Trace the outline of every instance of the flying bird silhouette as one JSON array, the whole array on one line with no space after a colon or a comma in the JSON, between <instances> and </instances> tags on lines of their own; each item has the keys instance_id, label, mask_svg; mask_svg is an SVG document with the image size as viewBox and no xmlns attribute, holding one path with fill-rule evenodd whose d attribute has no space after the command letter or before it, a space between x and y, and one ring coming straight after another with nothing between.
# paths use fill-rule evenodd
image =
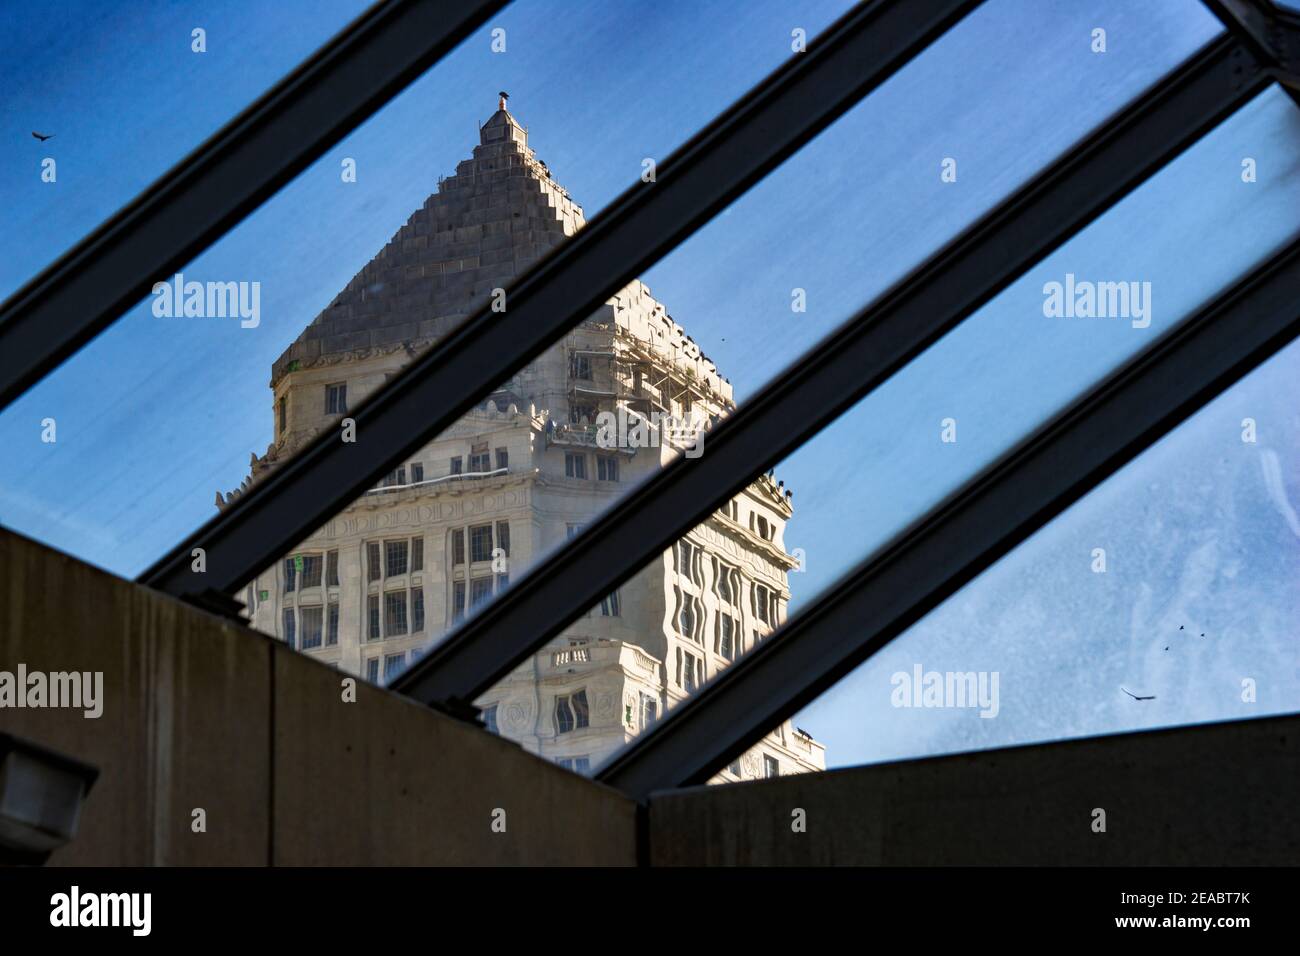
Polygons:
<instances>
[{"instance_id":1,"label":"flying bird silhouette","mask_svg":"<svg viewBox=\"0 0 1300 956\"><path fill-rule=\"evenodd\" d=\"M55 134L44 135L37 132L33 131L32 136L42 142L54 137L52 136Z\"/></svg>"},{"instance_id":2,"label":"flying bird silhouette","mask_svg":"<svg viewBox=\"0 0 1300 956\"><path fill-rule=\"evenodd\" d=\"M1155 695L1145 696L1139 696L1132 693L1122 686L1121 689L1127 694L1134 699L1140 701L1156 699Z\"/></svg>"}]
</instances>

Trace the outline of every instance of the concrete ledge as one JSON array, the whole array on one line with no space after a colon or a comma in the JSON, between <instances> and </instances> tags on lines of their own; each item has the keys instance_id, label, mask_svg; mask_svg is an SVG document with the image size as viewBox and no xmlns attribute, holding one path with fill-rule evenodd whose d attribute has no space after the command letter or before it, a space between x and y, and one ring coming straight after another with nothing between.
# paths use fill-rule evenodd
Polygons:
<instances>
[{"instance_id":1,"label":"concrete ledge","mask_svg":"<svg viewBox=\"0 0 1300 956\"><path fill-rule=\"evenodd\" d=\"M483 731L358 681L355 703L343 701L343 675L266 637L91 567L11 532L0 530L0 670L103 672L103 715L87 720L81 710L0 708L0 728L92 763L102 771L85 805L78 838L51 858L52 865L479 864L634 864L636 806L618 793L547 763ZM506 810L504 834L490 827L496 808ZM206 833L191 829L196 807L206 813Z\"/></svg>"},{"instance_id":2,"label":"concrete ledge","mask_svg":"<svg viewBox=\"0 0 1300 956\"><path fill-rule=\"evenodd\" d=\"M1300 771L1300 716L1285 716L1087 739L877 765L733 785L694 788L657 794L650 799L650 865L1294 865L1300 861L1300 816L1295 803ZM806 833L791 831L795 809L806 812ZM1094 808L1105 810L1106 833L1093 832Z\"/></svg>"}]
</instances>

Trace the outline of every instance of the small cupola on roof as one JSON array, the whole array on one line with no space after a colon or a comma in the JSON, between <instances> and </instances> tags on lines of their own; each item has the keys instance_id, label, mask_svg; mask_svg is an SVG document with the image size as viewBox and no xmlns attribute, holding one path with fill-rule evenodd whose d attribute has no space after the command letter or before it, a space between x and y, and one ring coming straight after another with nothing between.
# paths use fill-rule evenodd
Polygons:
<instances>
[{"instance_id":1,"label":"small cupola on roof","mask_svg":"<svg viewBox=\"0 0 1300 956\"><path fill-rule=\"evenodd\" d=\"M527 148L527 132L508 110L506 105L509 97L508 93L503 91L498 94L498 109L480 129L480 141L482 145L489 145L504 141L513 141Z\"/></svg>"}]
</instances>

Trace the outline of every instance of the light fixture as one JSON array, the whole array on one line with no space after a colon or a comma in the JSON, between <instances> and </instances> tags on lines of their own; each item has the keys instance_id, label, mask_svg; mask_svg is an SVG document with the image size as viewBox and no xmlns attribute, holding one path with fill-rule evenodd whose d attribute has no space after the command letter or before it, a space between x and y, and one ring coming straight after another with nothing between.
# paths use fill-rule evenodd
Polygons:
<instances>
[{"instance_id":1,"label":"light fixture","mask_svg":"<svg viewBox=\"0 0 1300 956\"><path fill-rule=\"evenodd\" d=\"M15 865L42 865L53 851L66 844L76 835L82 802L99 774L97 768L50 749L6 733L0 733L0 863Z\"/></svg>"}]
</instances>

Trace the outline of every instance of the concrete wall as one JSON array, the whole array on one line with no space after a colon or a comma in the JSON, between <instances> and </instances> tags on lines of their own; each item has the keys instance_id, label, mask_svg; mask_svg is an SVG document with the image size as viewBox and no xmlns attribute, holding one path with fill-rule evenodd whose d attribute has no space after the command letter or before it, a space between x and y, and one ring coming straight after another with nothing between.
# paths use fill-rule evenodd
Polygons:
<instances>
[{"instance_id":1,"label":"concrete wall","mask_svg":"<svg viewBox=\"0 0 1300 956\"><path fill-rule=\"evenodd\" d=\"M1296 784L1300 779L1300 716L1289 716L1089 739L879 765L720 787L701 787L655 795L650 802L650 865L1294 865L1300 861L1300 816L1295 807ZM1106 833L1093 832L1094 808L1106 811ZM806 812L806 833L791 830L796 808Z\"/></svg>"},{"instance_id":2,"label":"concrete wall","mask_svg":"<svg viewBox=\"0 0 1300 956\"><path fill-rule=\"evenodd\" d=\"M19 536L0 530L0 670L103 671L104 715L89 720L78 710L0 708L0 728L95 764L102 771L84 807L80 834L50 862L87 865L582 864L631 865L635 859L635 806L620 795L530 755L512 744L360 681L354 703L343 702L341 674L268 638L87 566ZM206 810L206 833L191 832L192 810ZM506 833L492 832L493 810L505 809Z\"/></svg>"}]
</instances>

